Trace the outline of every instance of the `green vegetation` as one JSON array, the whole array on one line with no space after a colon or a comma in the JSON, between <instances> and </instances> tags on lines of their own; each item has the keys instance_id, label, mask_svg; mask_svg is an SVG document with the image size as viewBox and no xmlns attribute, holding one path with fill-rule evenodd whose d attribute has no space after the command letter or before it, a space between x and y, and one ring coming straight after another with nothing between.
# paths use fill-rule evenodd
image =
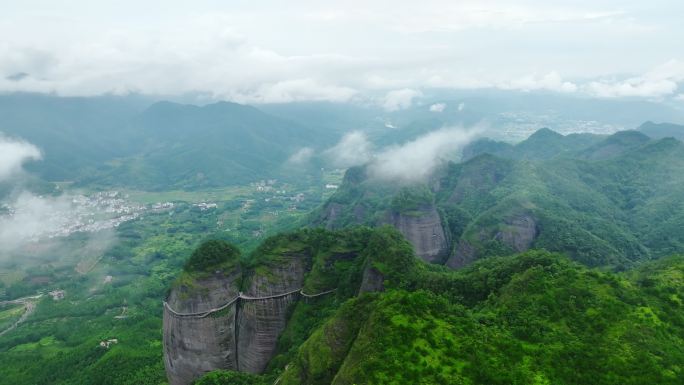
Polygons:
<instances>
[{"instance_id":1,"label":"green vegetation","mask_svg":"<svg viewBox=\"0 0 684 385\"><path fill-rule=\"evenodd\" d=\"M653 258L684 252L684 233L676 229L684 228L684 173L684 144L673 139L650 140L637 131L620 132L608 137L577 135L563 136L543 128L527 140L514 146L487 141L470 149L473 158L465 162L445 165L428 183L405 187L379 182L368 178L362 170L351 170L342 187L313 217L312 223L338 228L356 224L376 225L384 222L388 211L416 213L415 208L422 205L433 206L440 212L444 227L448 232L454 258L447 263L451 266L459 266L454 260L470 260L493 255L506 255L532 248L539 248L566 253L572 258L587 265L623 269ZM494 151L498 156L477 151Z\"/></svg>"},{"instance_id":2,"label":"green vegetation","mask_svg":"<svg viewBox=\"0 0 684 385\"><path fill-rule=\"evenodd\" d=\"M418 211L426 206L432 205L434 201L434 197L431 191L426 186L416 186L412 187L406 187L401 189L392 199L390 206L395 212L397 212L409 214L413 212Z\"/></svg>"},{"instance_id":3,"label":"green vegetation","mask_svg":"<svg viewBox=\"0 0 684 385\"><path fill-rule=\"evenodd\" d=\"M655 123L649 121L641 125L638 129L640 131L652 138L659 138L672 137L680 140L684 140L684 126L676 124L668 123Z\"/></svg>"},{"instance_id":4,"label":"green vegetation","mask_svg":"<svg viewBox=\"0 0 684 385\"><path fill-rule=\"evenodd\" d=\"M215 371L207 374L200 379L194 382L194 385L270 385L270 382L260 376L237 372L231 371Z\"/></svg>"},{"instance_id":5,"label":"green vegetation","mask_svg":"<svg viewBox=\"0 0 684 385\"><path fill-rule=\"evenodd\" d=\"M317 176L321 165L315 164L288 169L283 167L291 155L302 148L328 146L334 143L336 135L328 130L297 124L285 119L281 119L252 107L233 103L221 102L200 107L167 102L154 103L148 98L137 96L119 97L67 98L35 94L10 94L0 96L0 114L3 118L2 131L9 136L20 137L43 149L44 161L31 163L28 168L47 181L73 181L75 186L83 188L102 187L161 191L174 190L193 190L231 186L243 186L261 179L276 178L294 181Z\"/></svg>"},{"instance_id":6,"label":"green vegetation","mask_svg":"<svg viewBox=\"0 0 684 385\"><path fill-rule=\"evenodd\" d=\"M277 353L263 378L230 372L211 373L200 380L198 384L269 383L277 376L281 384L344 384L363 383L386 384L641 384L645 383L676 384L680 382L684 360L684 319L682 310L684 294L684 257L669 257L620 273L604 272L582 266L562 255L543 251L530 251L512 256L486 258L458 271L425 263L415 258L405 240L393 228L355 228L334 232L319 229L305 230L270 238L253 255L266 255L260 263L267 263L278 255L306 251L312 258L305 285L313 291L338 285L336 295L314 302L300 301L294 308L286 329L279 340ZM365 269L372 267L382 273L384 291L357 295Z\"/></svg>"},{"instance_id":7,"label":"green vegetation","mask_svg":"<svg viewBox=\"0 0 684 385\"><path fill-rule=\"evenodd\" d=\"M36 310L19 327L0 337L0 365L3 369L0 384L160 384L166 382L162 358L162 301L196 249L198 255L213 255L200 253L197 247L209 239L209 245L224 245L226 241L240 247L247 259L255 247L271 233L295 227L311 208L320 203L320 187L313 183L300 187L278 183L266 191L258 191L256 186L240 186L238 196L226 196L227 201L208 201L217 205L204 210L193 202L203 202L217 190L162 194L138 192L130 198L153 204L158 197L174 201L174 208L146 213L142 218L120 225L113 235L113 244L98 254L89 253L88 243L95 237L76 233L67 238L41 243L51 254L22 254L0 265L0 301L43 293L43 297L36 301ZM16 320L23 311L23 306L0 309L1 325ZM66 291L64 300L54 301L46 292L58 289ZM119 341L108 349L100 347L100 342L114 338ZM85 260L92 268L80 273L74 269ZM305 200L293 203L289 197L302 193ZM191 199L192 203L184 202L181 198ZM231 253L237 251L234 247L228 247Z\"/></svg>"},{"instance_id":8,"label":"green vegetation","mask_svg":"<svg viewBox=\"0 0 684 385\"><path fill-rule=\"evenodd\" d=\"M228 264L236 263L241 251L229 243L221 240L207 240L200 245L191 255L183 267L186 272L205 272L213 269L222 268Z\"/></svg>"},{"instance_id":9,"label":"green vegetation","mask_svg":"<svg viewBox=\"0 0 684 385\"><path fill-rule=\"evenodd\" d=\"M348 301L300 347L297 357L280 378L283 384L348 384L357 383L400 384L409 383L432 384L639 384L647 383L677 384L682 376L684 325L678 300L684 289L684 258L671 258L625 274L603 273L580 266L559 255L546 252L530 252L512 257L489 258L457 272L417 264L406 278L412 281L410 290L394 289Z\"/></svg>"},{"instance_id":10,"label":"green vegetation","mask_svg":"<svg viewBox=\"0 0 684 385\"><path fill-rule=\"evenodd\" d=\"M17 321L24 312L24 305L20 304L8 304L4 305L0 305L0 332L4 331Z\"/></svg>"},{"instance_id":11,"label":"green vegetation","mask_svg":"<svg viewBox=\"0 0 684 385\"><path fill-rule=\"evenodd\" d=\"M278 279L268 268L296 255L306 267L305 293L335 290L328 295L299 301L289 309L289 319L266 373L259 375L222 371L209 373L195 383L201 385L238 384L246 385L285 384L602 384L681 384L684 373L684 257L670 256L684 253L684 145L673 139L652 140L637 132L622 132L609 137L582 134L563 136L544 128L517 145L491 141L478 141L464 150L464 163L445 165L429 183L408 186L390 185L369 180L363 167L349 169L343 183L312 221L344 229L335 231L309 228L290 233L331 193L323 184L339 182L338 172L323 171L315 159L308 167L287 169L287 158L302 147L328 146L333 136L246 106L224 103L198 107L163 102L147 108L146 100L110 98L84 99L27 95L2 97L3 130L43 147L47 162L28 165L47 180L64 180L59 189L76 187L94 190L124 185L131 200L145 204L173 202L172 208L153 210L116 228L112 245L93 253L88 234L76 234L23 249L0 266L0 301L41 294L34 312L19 327L0 337L0 384L165 384L162 356L162 300L174 284L185 283L204 273L238 266L251 273L269 275L266 284ZM454 255L471 248L474 262L457 271L416 260L411 247L393 227L346 227L381 224L388 212L419 216L424 208L435 208L441 215ZM441 123L426 116L395 138L381 137L386 143L406 141ZM14 323L24 313L24 305L0 306L0 332ZM679 127L646 125L640 131L654 137L677 136ZM54 186L37 179L26 182L32 192L56 194ZM64 290L65 299L51 298L50 290ZM46 113L34 120L35 103ZM8 194L12 187L2 185L0 195Z\"/></svg>"}]
</instances>

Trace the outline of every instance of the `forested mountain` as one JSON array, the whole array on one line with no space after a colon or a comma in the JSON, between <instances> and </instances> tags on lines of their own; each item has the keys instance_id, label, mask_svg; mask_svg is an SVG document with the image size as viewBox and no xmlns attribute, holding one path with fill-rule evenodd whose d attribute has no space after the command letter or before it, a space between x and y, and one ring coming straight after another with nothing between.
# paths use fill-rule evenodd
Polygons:
<instances>
[{"instance_id":1,"label":"forested mountain","mask_svg":"<svg viewBox=\"0 0 684 385\"><path fill-rule=\"evenodd\" d=\"M103 166L92 178L83 178L84 183L118 184L153 189L168 187L191 189L201 187L211 187L249 183L262 178L275 178L282 177L281 169L290 156L302 148L329 145L336 139L335 133L303 127L267 114L253 107L224 102L207 105L202 107L165 102L160 102L151 106L130 122L136 134L135 138L140 141L141 149L136 155Z\"/></svg>"},{"instance_id":2,"label":"forested mountain","mask_svg":"<svg viewBox=\"0 0 684 385\"><path fill-rule=\"evenodd\" d=\"M95 185L159 190L173 188L191 189L250 183L259 179L281 177L280 169L292 154L304 147L322 147L332 145L339 134L323 129L308 128L268 114L253 107L233 103L221 102L201 107L168 102L158 102L147 107L149 99L131 97L69 98L29 94L2 96L0 102L0 132L32 143L42 150L43 161L30 165L30 169L49 181L75 181L79 186Z\"/></svg>"},{"instance_id":3,"label":"forested mountain","mask_svg":"<svg viewBox=\"0 0 684 385\"><path fill-rule=\"evenodd\" d=\"M638 130L649 136L653 138L659 138L672 137L680 140L684 140L684 126L676 124L668 123L655 123L650 121L641 125Z\"/></svg>"},{"instance_id":4,"label":"forested mountain","mask_svg":"<svg viewBox=\"0 0 684 385\"><path fill-rule=\"evenodd\" d=\"M73 180L92 170L98 165L115 158L128 156L140 150L139 142L128 122L149 104L149 100L142 97L122 97L106 96L89 98L77 97L61 97L37 94L0 94L0 132L10 137L23 139L41 148L43 160L29 165L29 169L36 172L43 178L49 180Z\"/></svg>"},{"instance_id":5,"label":"forested mountain","mask_svg":"<svg viewBox=\"0 0 684 385\"><path fill-rule=\"evenodd\" d=\"M394 383L456 384L641 384L646 383L677 384L682 375L684 327L680 300L684 293L684 263L680 257L667 258L626 273L615 274L596 271L572 262L562 255L539 251L483 260L456 271L425 263L414 256L410 246L394 228L360 228L341 231L306 230L269 239L242 263L236 256L215 259L208 244L194 253L190 261L195 264L204 257L207 261L202 270L186 269L169 296L177 310L201 312L228 301L241 290L254 298L301 288L307 293L329 293L313 299L298 294L236 305L199 318L174 315L165 309L165 342L167 370L172 384L187 384L205 370L224 369L206 375L195 384L331 384Z\"/></svg>"},{"instance_id":6,"label":"forested mountain","mask_svg":"<svg viewBox=\"0 0 684 385\"><path fill-rule=\"evenodd\" d=\"M608 137L577 135L562 136L544 128L522 143L512 146L489 141L477 142L470 148L472 158L462 163L449 163L426 184L405 186L379 182L366 175L365 168L350 169L342 187L314 217L313 223L338 228L353 224L393 224L413 243L418 254L433 262L461 267L483 256L503 255L538 247L565 253L576 260L591 266L628 266L635 262L684 251L684 238L676 229L684 225L684 174L684 144L672 138L652 140L637 132L620 132ZM439 253L431 252L437 246Z\"/></svg>"}]
</instances>

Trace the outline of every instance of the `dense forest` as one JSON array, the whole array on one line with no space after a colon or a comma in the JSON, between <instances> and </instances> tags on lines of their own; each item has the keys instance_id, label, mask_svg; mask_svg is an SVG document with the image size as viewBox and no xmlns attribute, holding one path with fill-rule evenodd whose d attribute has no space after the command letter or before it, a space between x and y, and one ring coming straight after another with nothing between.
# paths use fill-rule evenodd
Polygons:
<instances>
[{"instance_id":1,"label":"dense forest","mask_svg":"<svg viewBox=\"0 0 684 385\"><path fill-rule=\"evenodd\" d=\"M372 177L364 167L349 170L340 189L312 218L312 223L334 228L355 224L377 225L388 222L387 215L394 213L417 216L427 209L438 211L450 245L440 262L456 268L484 256L505 255L536 248L564 253L586 265L616 268L627 268L639 262L680 252L684 244L680 229L684 224L682 203L684 196L684 144L672 138L651 139L639 131L624 131L608 136L584 134L561 135L544 128L516 145L484 139L473 143L464 149L464 162L447 164L427 182L408 185L385 183Z\"/></svg>"},{"instance_id":2,"label":"dense forest","mask_svg":"<svg viewBox=\"0 0 684 385\"><path fill-rule=\"evenodd\" d=\"M415 383L428 384L678 384L682 376L684 320L681 316L681 298L684 294L684 258L667 257L621 273L613 273L585 267L562 255L540 250L510 256L487 258L455 271L444 267L428 264L415 257L409 244L391 227L377 229L358 228L337 232L305 230L268 239L252 256L265 264L283 255L305 251L314 258L305 283L311 287L337 287L336 296L321 301L296 304L285 330L279 338L277 352L265 373L259 376L229 371L211 372L195 383L200 384L267 384L277 380L284 384L343 384L366 383L389 384ZM376 269L383 278L380 291L358 292L364 269ZM354 260L339 260L339 255L352 252Z\"/></svg>"},{"instance_id":3,"label":"dense forest","mask_svg":"<svg viewBox=\"0 0 684 385\"><path fill-rule=\"evenodd\" d=\"M2 1L0 8L0 385L684 385L684 1L425 0L361 1L60 1Z\"/></svg>"}]
</instances>

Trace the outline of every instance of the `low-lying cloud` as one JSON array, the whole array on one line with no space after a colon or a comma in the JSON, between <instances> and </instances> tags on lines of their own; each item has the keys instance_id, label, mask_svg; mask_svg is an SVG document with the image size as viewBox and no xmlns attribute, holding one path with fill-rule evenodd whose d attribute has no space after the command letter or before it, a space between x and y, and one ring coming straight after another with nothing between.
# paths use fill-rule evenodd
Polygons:
<instances>
[{"instance_id":1,"label":"low-lying cloud","mask_svg":"<svg viewBox=\"0 0 684 385\"><path fill-rule=\"evenodd\" d=\"M335 167L342 168L346 168L365 164L371 160L373 155L373 146L365 134L359 131L354 131L343 136L341 140L333 147L324 152L324 157Z\"/></svg>"},{"instance_id":2,"label":"low-lying cloud","mask_svg":"<svg viewBox=\"0 0 684 385\"><path fill-rule=\"evenodd\" d=\"M23 164L30 160L39 160L41 157L41 153L39 149L32 144L6 137L0 133L0 183L21 172Z\"/></svg>"},{"instance_id":3,"label":"low-lying cloud","mask_svg":"<svg viewBox=\"0 0 684 385\"><path fill-rule=\"evenodd\" d=\"M446 108L447 107L445 103L437 103L433 104L429 107L429 111L432 112L440 113L444 111Z\"/></svg>"},{"instance_id":4,"label":"low-lying cloud","mask_svg":"<svg viewBox=\"0 0 684 385\"><path fill-rule=\"evenodd\" d=\"M443 161L456 158L460 149L469 142L479 133L479 129L445 128L427 134L403 145L384 149L376 155L370 164L368 170L371 177L387 181L395 181L409 183L422 181L428 178Z\"/></svg>"},{"instance_id":5,"label":"low-lying cloud","mask_svg":"<svg viewBox=\"0 0 684 385\"><path fill-rule=\"evenodd\" d=\"M388 92L385 96L383 104L383 108L387 111L396 111L408 108L412 106L414 99L422 96L421 92L413 89L406 88Z\"/></svg>"},{"instance_id":6,"label":"low-lying cloud","mask_svg":"<svg viewBox=\"0 0 684 385\"><path fill-rule=\"evenodd\" d=\"M337 145L329 149L324 153L330 163L336 167L343 168L362 165L367 165L369 176L377 180L410 183L423 181L427 179L443 161L457 159L461 149L483 131L478 127L472 128L450 127L434 131L404 144L375 149L364 133L358 131L350 133L344 136Z\"/></svg>"},{"instance_id":7,"label":"low-lying cloud","mask_svg":"<svg viewBox=\"0 0 684 385\"><path fill-rule=\"evenodd\" d=\"M89 234L80 250L72 250L75 256L80 256L84 252L102 253L114 242L115 236L112 229L125 218L110 218L94 206L94 199L80 195L64 194L56 196L48 195L44 196L35 194L23 188L25 180L29 177L21 167L28 161L41 159L41 151L35 146L27 142L6 137L0 133L0 181L11 190L0 201L0 262L13 258L17 255L50 255L52 250L61 245L60 239L75 232L85 232ZM131 213L128 217L133 218L135 213Z\"/></svg>"},{"instance_id":8,"label":"low-lying cloud","mask_svg":"<svg viewBox=\"0 0 684 385\"><path fill-rule=\"evenodd\" d=\"M303 147L290 156L287 163L291 165L302 165L308 163L311 159L314 156L315 152L312 148L308 147Z\"/></svg>"},{"instance_id":9,"label":"low-lying cloud","mask_svg":"<svg viewBox=\"0 0 684 385\"><path fill-rule=\"evenodd\" d=\"M0 216L0 252L9 252L19 249L25 244L37 241L57 233L59 229L68 226L70 217L61 214L70 212L71 204L70 200L67 196L53 197L40 197L23 190L15 197L5 203L6 210L12 210L6 215Z\"/></svg>"}]
</instances>

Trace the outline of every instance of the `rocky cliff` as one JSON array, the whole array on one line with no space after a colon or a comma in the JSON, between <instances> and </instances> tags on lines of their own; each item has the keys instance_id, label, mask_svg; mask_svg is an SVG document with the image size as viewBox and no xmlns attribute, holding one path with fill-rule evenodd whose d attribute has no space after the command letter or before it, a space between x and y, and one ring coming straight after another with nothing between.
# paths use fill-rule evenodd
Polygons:
<instances>
[{"instance_id":1,"label":"rocky cliff","mask_svg":"<svg viewBox=\"0 0 684 385\"><path fill-rule=\"evenodd\" d=\"M435 206L429 205L421 208L410 213L404 213L392 211L388 212L385 219L385 223L393 225L412 245L416 254L427 262L434 263L442 262L448 256L449 250L449 245L447 234L444 229L442 220Z\"/></svg>"},{"instance_id":2,"label":"rocky cliff","mask_svg":"<svg viewBox=\"0 0 684 385\"><path fill-rule=\"evenodd\" d=\"M171 385L189 384L207 371L225 369L254 373L262 373L275 351L277 339L287 324L289 308L299 297L305 271L304 257L300 255L285 255L276 263L259 267L246 276L246 288L244 292L239 291L239 283L243 278L240 269L236 269L229 275L199 279L193 282L191 287L181 285L171 290L164 312L164 352L167 374Z\"/></svg>"},{"instance_id":3,"label":"rocky cliff","mask_svg":"<svg viewBox=\"0 0 684 385\"><path fill-rule=\"evenodd\" d=\"M235 332L235 307L230 307L223 311L203 318L178 316L165 306L163 319L164 361L170 385L179 385L188 384L206 372L215 369L237 369ZM223 305L238 295L241 273L239 268L225 275L219 274L196 280L187 285L179 285L170 292L167 302L171 308L180 313L202 313Z\"/></svg>"},{"instance_id":4,"label":"rocky cliff","mask_svg":"<svg viewBox=\"0 0 684 385\"><path fill-rule=\"evenodd\" d=\"M237 321L237 332L238 370L250 373L262 373L275 351L277 339L287 324L288 309L298 298L298 292L291 295L256 301L242 301L239 306ZM249 297L262 298L298 290L302 288L306 269L305 260L308 256L301 254L282 255L277 263L273 263L255 270L247 280L244 294Z\"/></svg>"}]
</instances>

